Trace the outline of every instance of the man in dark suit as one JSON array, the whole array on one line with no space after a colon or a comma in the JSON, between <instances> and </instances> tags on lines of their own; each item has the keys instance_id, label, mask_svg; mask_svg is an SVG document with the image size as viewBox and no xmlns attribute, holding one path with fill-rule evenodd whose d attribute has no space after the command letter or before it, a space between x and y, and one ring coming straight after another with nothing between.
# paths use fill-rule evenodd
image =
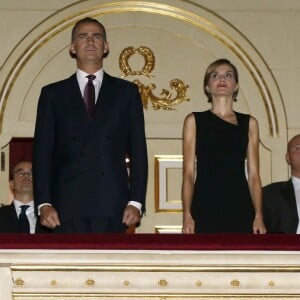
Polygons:
<instances>
[{"instance_id":1,"label":"man in dark suit","mask_svg":"<svg viewBox=\"0 0 300 300\"><path fill-rule=\"evenodd\" d=\"M137 86L130 82L109 75L103 71L103 59L108 53L109 47L104 26L95 19L85 18L76 23L72 31L72 39L69 49L71 56L75 58L77 63L77 72L67 79L51 84L43 88L39 99L33 147L34 198L42 224L61 233L90 233L125 232L127 227L139 223L145 208L145 198L147 182L147 153L142 102ZM85 106L85 90L91 80L96 104L92 113L89 106ZM127 171L126 156L129 160L130 176ZM88 80L87 75L94 77Z\"/></svg>"},{"instance_id":2,"label":"man in dark suit","mask_svg":"<svg viewBox=\"0 0 300 300\"><path fill-rule=\"evenodd\" d=\"M34 212L33 190L32 181L32 165L30 161L23 160L20 161L14 166L10 176L10 187L13 193L14 198L11 204L0 207L0 233L46 233L51 231L47 228L44 228L40 225ZM22 228L21 224L19 220L21 214L22 208L25 204L25 213L28 221L27 225L30 225L26 228Z\"/></svg>"},{"instance_id":3,"label":"man in dark suit","mask_svg":"<svg viewBox=\"0 0 300 300\"><path fill-rule=\"evenodd\" d=\"M300 233L299 219L300 211L300 134L295 136L289 141L287 149L286 158L287 163L291 166L291 178L287 181L271 183L263 188L263 199L264 219L268 233Z\"/></svg>"}]
</instances>

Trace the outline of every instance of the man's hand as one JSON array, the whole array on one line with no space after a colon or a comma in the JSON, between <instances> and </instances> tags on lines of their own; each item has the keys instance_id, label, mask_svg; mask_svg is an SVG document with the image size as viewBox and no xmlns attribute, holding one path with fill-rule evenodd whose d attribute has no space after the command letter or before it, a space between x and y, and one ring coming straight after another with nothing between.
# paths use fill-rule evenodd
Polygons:
<instances>
[{"instance_id":1,"label":"man's hand","mask_svg":"<svg viewBox=\"0 0 300 300\"><path fill-rule=\"evenodd\" d=\"M125 209L124 211L123 218L122 222L128 226L134 225L140 222L141 219L140 212L136 207L132 205L128 205Z\"/></svg>"},{"instance_id":2,"label":"man's hand","mask_svg":"<svg viewBox=\"0 0 300 300\"><path fill-rule=\"evenodd\" d=\"M42 225L51 229L53 229L60 225L61 225L58 215L57 211L50 205L45 205L40 208L40 222Z\"/></svg>"}]
</instances>

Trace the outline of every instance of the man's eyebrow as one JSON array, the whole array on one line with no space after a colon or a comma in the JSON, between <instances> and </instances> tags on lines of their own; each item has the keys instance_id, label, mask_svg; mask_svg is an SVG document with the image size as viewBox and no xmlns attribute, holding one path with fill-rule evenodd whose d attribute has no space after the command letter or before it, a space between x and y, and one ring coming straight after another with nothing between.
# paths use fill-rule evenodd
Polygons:
<instances>
[{"instance_id":1,"label":"man's eyebrow","mask_svg":"<svg viewBox=\"0 0 300 300\"><path fill-rule=\"evenodd\" d=\"M300 147L300 143L296 144L290 147L293 149L293 148L297 148Z\"/></svg>"},{"instance_id":2,"label":"man's eyebrow","mask_svg":"<svg viewBox=\"0 0 300 300\"><path fill-rule=\"evenodd\" d=\"M91 35L99 35L103 36L103 33L99 32L92 32ZM90 33L86 32L80 32L76 35L87 35Z\"/></svg>"}]
</instances>

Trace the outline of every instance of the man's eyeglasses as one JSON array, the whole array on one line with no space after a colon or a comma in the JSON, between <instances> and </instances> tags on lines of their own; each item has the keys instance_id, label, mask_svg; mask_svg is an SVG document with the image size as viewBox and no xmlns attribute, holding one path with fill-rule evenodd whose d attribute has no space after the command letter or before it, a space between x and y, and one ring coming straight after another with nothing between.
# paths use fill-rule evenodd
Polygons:
<instances>
[{"instance_id":1,"label":"man's eyeglasses","mask_svg":"<svg viewBox=\"0 0 300 300\"><path fill-rule=\"evenodd\" d=\"M13 175L20 178L26 177L26 176L30 178L32 178L32 172L30 171L18 171Z\"/></svg>"}]
</instances>

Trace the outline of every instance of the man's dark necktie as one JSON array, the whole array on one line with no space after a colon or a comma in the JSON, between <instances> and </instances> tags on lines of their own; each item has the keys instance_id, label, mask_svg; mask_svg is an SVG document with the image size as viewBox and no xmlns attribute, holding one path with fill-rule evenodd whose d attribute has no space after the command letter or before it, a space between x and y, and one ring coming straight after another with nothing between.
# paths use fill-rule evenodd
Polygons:
<instances>
[{"instance_id":1,"label":"man's dark necktie","mask_svg":"<svg viewBox=\"0 0 300 300\"><path fill-rule=\"evenodd\" d=\"M21 213L19 215L19 224L20 232L25 233L30 233L30 227L28 219L26 213L26 211L29 207L29 205L22 205L21 208Z\"/></svg>"},{"instance_id":2,"label":"man's dark necktie","mask_svg":"<svg viewBox=\"0 0 300 300\"><path fill-rule=\"evenodd\" d=\"M87 75L88 81L85 87L84 92L84 100L88 114L89 114L90 118L92 118L94 113L95 105L95 88L93 82L93 80L97 77L94 75Z\"/></svg>"}]
</instances>

